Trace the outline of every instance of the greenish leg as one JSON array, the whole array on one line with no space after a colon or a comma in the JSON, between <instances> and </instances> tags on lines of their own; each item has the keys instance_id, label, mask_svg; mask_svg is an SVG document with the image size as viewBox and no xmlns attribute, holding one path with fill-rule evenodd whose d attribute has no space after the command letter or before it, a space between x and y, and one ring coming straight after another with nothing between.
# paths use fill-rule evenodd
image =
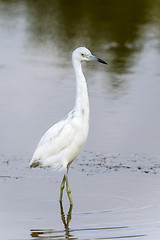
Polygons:
<instances>
[{"instance_id":1,"label":"greenish leg","mask_svg":"<svg viewBox=\"0 0 160 240\"><path fill-rule=\"evenodd\" d=\"M63 192L63 190L65 186L65 183L66 179L64 174L64 176L61 184L60 195L60 200L58 201L62 202Z\"/></svg>"},{"instance_id":2,"label":"greenish leg","mask_svg":"<svg viewBox=\"0 0 160 240\"><path fill-rule=\"evenodd\" d=\"M67 174L68 170L65 174L66 185L66 189L70 203L70 205L73 205L73 203L71 195L71 191L69 187L68 180L68 175Z\"/></svg>"}]
</instances>

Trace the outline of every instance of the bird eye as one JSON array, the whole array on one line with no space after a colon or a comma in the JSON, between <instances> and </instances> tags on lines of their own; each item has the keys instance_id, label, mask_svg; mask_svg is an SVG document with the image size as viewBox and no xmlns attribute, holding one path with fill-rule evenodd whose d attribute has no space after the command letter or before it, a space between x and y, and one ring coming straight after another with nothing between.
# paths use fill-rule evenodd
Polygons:
<instances>
[{"instance_id":1,"label":"bird eye","mask_svg":"<svg viewBox=\"0 0 160 240\"><path fill-rule=\"evenodd\" d=\"M80 54L83 56L81 57L86 57L86 54L82 54L84 53Z\"/></svg>"}]
</instances>

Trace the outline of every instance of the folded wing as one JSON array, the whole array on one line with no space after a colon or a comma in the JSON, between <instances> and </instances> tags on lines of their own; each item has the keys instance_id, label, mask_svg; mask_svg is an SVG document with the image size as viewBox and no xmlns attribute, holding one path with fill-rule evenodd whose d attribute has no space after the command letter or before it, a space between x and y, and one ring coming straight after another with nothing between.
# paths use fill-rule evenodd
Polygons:
<instances>
[{"instance_id":1,"label":"folded wing","mask_svg":"<svg viewBox=\"0 0 160 240\"><path fill-rule=\"evenodd\" d=\"M67 148L71 144L74 139L76 131L76 129L72 124L65 120L63 120L54 125L44 134L39 143L36 149L32 159L30 163L30 167L37 167L37 166L42 164L45 159L58 155L60 152Z\"/></svg>"}]
</instances>

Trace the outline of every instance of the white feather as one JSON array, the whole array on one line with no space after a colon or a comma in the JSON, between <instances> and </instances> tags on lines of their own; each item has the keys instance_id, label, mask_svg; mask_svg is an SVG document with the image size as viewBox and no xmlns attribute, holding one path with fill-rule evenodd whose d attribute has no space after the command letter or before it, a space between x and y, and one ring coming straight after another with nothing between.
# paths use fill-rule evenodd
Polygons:
<instances>
[{"instance_id":1,"label":"white feather","mask_svg":"<svg viewBox=\"0 0 160 240\"><path fill-rule=\"evenodd\" d=\"M75 106L73 110L68 113L67 117L54 125L49 129L47 131L43 136L40 141L36 149L32 159L30 163L30 167L38 167L36 166L45 167L50 167L54 169L67 169L71 163L78 155L82 146L86 139L88 134L89 123L89 107L88 94L86 82L85 78L82 72L81 66L81 62L84 60L88 61L93 60L99 61L104 64L105 62L93 56L89 50L83 47L80 47L75 50L72 55L72 60L76 78L77 86L77 96Z\"/></svg>"}]
</instances>

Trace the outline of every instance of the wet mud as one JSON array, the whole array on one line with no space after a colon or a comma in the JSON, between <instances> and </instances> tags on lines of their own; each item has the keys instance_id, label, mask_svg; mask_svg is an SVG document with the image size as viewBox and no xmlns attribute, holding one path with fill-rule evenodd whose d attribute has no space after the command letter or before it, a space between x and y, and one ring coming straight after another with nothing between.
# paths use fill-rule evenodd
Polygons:
<instances>
[{"instance_id":1,"label":"wet mud","mask_svg":"<svg viewBox=\"0 0 160 240\"><path fill-rule=\"evenodd\" d=\"M160 177L158 164L159 156L140 156L136 155L122 156L119 154L103 154L95 155L92 153L85 153L82 158L75 161L70 169L69 176L70 187L72 191L73 206L70 205L65 191L62 204L59 203L60 183L64 173L57 173L47 169L30 169L28 166L29 160L20 158L10 159L2 159L2 167L0 171L0 187L1 191L0 206L0 212L1 216L0 221L1 228L0 239L6 240L31 239L59 239L133 239L150 239L158 240L160 232L160 196L159 185Z\"/></svg>"}]
</instances>

